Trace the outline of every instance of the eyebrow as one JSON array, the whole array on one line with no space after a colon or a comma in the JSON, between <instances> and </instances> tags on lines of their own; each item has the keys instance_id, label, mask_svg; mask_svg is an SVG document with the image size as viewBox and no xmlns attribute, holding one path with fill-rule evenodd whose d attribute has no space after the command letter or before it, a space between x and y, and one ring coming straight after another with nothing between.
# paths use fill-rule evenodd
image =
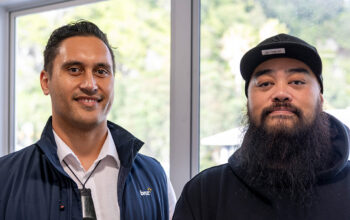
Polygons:
<instances>
[{"instance_id":1,"label":"eyebrow","mask_svg":"<svg viewBox=\"0 0 350 220\"><path fill-rule=\"evenodd\" d=\"M262 75L268 74L272 72L272 70L270 69L265 69L258 71L255 73L253 73L253 77L256 78L260 77Z\"/></svg>"},{"instance_id":2,"label":"eyebrow","mask_svg":"<svg viewBox=\"0 0 350 220\"><path fill-rule=\"evenodd\" d=\"M105 68L109 71L113 70L112 69L110 65L106 63L97 63L96 67L101 67Z\"/></svg>"},{"instance_id":3,"label":"eyebrow","mask_svg":"<svg viewBox=\"0 0 350 220\"><path fill-rule=\"evenodd\" d=\"M298 68L292 68L287 71L287 73L299 73L310 74L310 73L307 69L300 67Z\"/></svg>"},{"instance_id":4,"label":"eyebrow","mask_svg":"<svg viewBox=\"0 0 350 220\"><path fill-rule=\"evenodd\" d=\"M64 63L63 62L62 67L63 69L67 68L71 66L77 65L78 66L84 66L84 64L82 62L78 61L68 61ZM98 67L102 67L108 69L110 72L111 70L111 65L110 65L106 63L98 63L94 65L94 68Z\"/></svg>"},{"instance_id":5,"label":"eyebrow","mask_svg":"<svg viewBox=\"0 0 350 220\"><path fill-rule=\"evenodd\" d=\"M307 69L300 67L296 68L292 68L287 70L286 73L290 74L297 73L310 74L310 73ZM264 70L256 71L258 72L254 73L254 76L252 77L257 78L263 75L267 74L271 74L273 72L272 69L262 69Z\"/></svg>"},{"instance_id":6,"label":"eyebrow","mask_svg":"<svg viewBox=\"0 0 350 220\"><path fill-rule=\"evenodd\" d=\"M81 66L83 65L83 63L78 61L66 61L68 62L64 62L61 67L62 67L62 69L68 68L68 67L76 65Z\"/></svg>"}]
</instances>

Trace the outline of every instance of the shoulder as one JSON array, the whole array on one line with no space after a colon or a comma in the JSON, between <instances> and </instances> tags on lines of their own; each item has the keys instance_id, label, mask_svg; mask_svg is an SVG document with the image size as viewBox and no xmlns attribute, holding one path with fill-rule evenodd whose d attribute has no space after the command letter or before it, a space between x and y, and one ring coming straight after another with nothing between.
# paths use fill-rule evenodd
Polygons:
<instances>
[{"instance_id":1,"label":"shoulder","mask_svg":"<svg viewBox=\"0 0 350 220\"><path fill-rule=\"evenodd\" d=\"M141 169L149 173L152 173L157 175L161 175L165 177L165 172L162 166L159 161L152 157L148 156L138 153L135 158L134 165L132 166L138 169Z\"/></svg>"},{"instance_id":2,"label":"shoulder","mask_svg":"<svg viewBox=\"0 0 350 220\"><path fill-rule=\"evenodd\" d=\"M190 180L185 186L186 187L190 190L194 187L197 188L198 186L208 188L206 187L217 186L217 184L222 182L226 179L232 177L233 172L232 171L231 167L226 162L226 164L215 166L202 171Z\"/></svg>"},{"instance_id":3,"label":"shoulder","mask_svg":"<svg viewBox=\"0 0 350 220\"><path fill-rule=\"evenodd\" d=\"M344 168L340 171L347 174L346 175L350 176L349 174L350 172L350 161L348 160L345 164Z\"/></svg>"},{"instance_id":4,"label":"shoulder","mask_svg":"<svg viewBox=\"0 0 350 220\"><path fill-rule=\"evenodd\" d=\"M180 197L177 203L173 219L179 220L196 219L201 219L204 212L206 216L205 219L216 219L215 214L221 200L219 198L223 196L223 194L228 194L225 189L232 187L232 178L235 178L232 171L231 167L227 164L221 165L209 168L201 172L190 180L184 187Z\"/></svg>"},{"instance_id":5,"label":"shoulder","mask_svg":"<svg viewBox=\"0 0 350 220\"><path fill-rule=\"evenodd\" d=\"M11 169L15 168L16 166L27 165L25 164L29 162L29 160L33 159L34 155L38 154L39 152L39 150L35 144L32 145L27 147L26 147L23 149L16 152L11 153L1 157L0 160L0 170L8 170L7 168L11 167Z\"/></svg>"},{"instance_id":6,"label":"shoulder","mask_svg":"<svg viewBox=\"0 0 350 220\"><path fill-rule=\"evenodd\" d=\"M161 166L159 161L154 158L150 156L145 155L140 153L138 153L135 159L136 160L142 162L151 164L155 166Z\"/></svg>"},{"instance_id":7,"label":"shoulder","mask_svg":"<svg viewBox=\"0 0 350 220\"><path fill-rule=\"evenodd\" d=\"M233 171L230 165L226 163L226 164L221 165L209 168L201 172L190 180L184 187L181 195L185 197L193 203L201 203L201 200L204 199L209 201L213 199L217 199L231 193L235 193L234 191L238 190L242 187L242 183Z\"/></svg>"},{"instance_id":8,"label":"shoulder","mask_svg":"<svg viewBox=\"0 0 350 220\"><path fill-rule=\"evenodd\" d=\"M25 148L21 150L7 155L0 158L0 178L0 189L7 189L11 188L19 182L24 181L27 176L31 174L33 169L36 169L37 165L40 164L41 158L39 150L34 144L30 146Z\"/></svg>"},{"instance_id":9,"label":"shoulder","mask_svg":"<svg viewBox=\"0 0 350 220\"><path fill-rule=\"evenodd\" d=\"M185 185L181 194L182 199L188 200L188 202L194 204L201 203L201 200L206 200L211 201L216 199L220 196L222 191L224 191L233 187L237 181L235 176L232 171L231 167L227 164L221 165L209 168L201 172L194 177L188 182Z\"/></svg>"}]
</instances>

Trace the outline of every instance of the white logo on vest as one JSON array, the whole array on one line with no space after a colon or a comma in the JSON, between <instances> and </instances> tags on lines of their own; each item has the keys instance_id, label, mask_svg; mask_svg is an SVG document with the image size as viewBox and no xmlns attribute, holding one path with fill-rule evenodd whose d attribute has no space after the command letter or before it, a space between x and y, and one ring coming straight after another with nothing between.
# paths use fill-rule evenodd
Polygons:
<instances>
[{"instance_id":1,"label":"white logo on vest","mask_svg":"<svg viewBox=\"0 0 350 220\"><path fill-rule=\"evenodd\" d=\"M140 190L140 195L143 196L150 196L152 191L152 190L149 186L146 191L144 191Z\"/></svg>"}]
</instances>

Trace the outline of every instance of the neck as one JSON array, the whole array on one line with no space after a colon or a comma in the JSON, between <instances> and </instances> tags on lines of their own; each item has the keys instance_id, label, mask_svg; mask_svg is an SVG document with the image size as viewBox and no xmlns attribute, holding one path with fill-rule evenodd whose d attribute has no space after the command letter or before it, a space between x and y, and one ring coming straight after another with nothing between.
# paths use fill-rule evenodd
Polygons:
<instances>
[{"instance_id":1,"label":"neck","mask_svg":"<svg viewBox=\"0 0 350 220\"><path fill-rule=\"evenodd\" d=\"M107 128L107 122L102 123L96 126L89 129L81 129L76 126L66 123L62 120L56 120L53 116L52 121L52 125L55 132L74 153L78 158L84 169L87 171L97 158L104 143L106 139L108 133Z\"/></svg>"}]
</instances>

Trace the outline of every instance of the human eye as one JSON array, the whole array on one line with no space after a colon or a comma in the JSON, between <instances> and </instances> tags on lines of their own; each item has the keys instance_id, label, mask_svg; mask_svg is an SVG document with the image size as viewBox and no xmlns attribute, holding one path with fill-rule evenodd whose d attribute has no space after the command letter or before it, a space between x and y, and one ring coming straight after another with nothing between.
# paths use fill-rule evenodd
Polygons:
<instances>
[{"instance_id":1,"label":"human eye","mask_svg":"<svg viewBox=\"0 0 350 220\"><path fill-rule=\"evenodd\" d=\"M303 85L306 83L304 81L300 80L294 80L292 81L288 84L297 85Z\"/></svg>"},{"instance_id":2,"label":"human eye","mask_svg":"<svg viewBox=\"0 0 350 220\"><path fill-rule=\"evenodd\" d=\"M100 68L96 70L96 74L101 77L103 77L109 74L109 72L107 70Z\"/></svg>"},{"instance_id":3,"label":"human eye","mask_svg":"<svg viewBox=\"0 0 350 220\"><path fill-rule=\"evenodd\" d=\"M108 72L106 70L102 69L98 69L97 72L99 74L104 75L102 74L107 74Z\"/></svg>"},{"instance_id":4,"label":"human eye","mask_svg":"<svg viewBox=\"0 0 350 220\"><path fill-rule=\"evenodd\" d=\"M68 69L72 72L78 72L79 70L79 68L73 67Z\"/></svg>"},{"instance_id":5,"label":"human eye","mask_svg":"<svg viewBox=\"0 0 350 220\"><path fill-rule=\"evenodd\" d=\"M100 67L95 70L96 74L97 75L101 77L105 77L109 75L110 73L110 71L106 68Z\"/></svg>"},{"instance_id":6,"label":"human eye","mask_svg":"<svg viewBox=\"0 0 350 220\"><path fill-rule=\"evenodd\" d=\"M272 82L268 81L264 81L262 82L258 82L257 86L261 88L265 88L271 86L272 84Z\"/></svg>"},{"instance_id":7,"label":"human eye","mask_svg":"<svg viewBox=\"0 0 350 220\"><path fill-rule=\"evenodd\" d=\"M68 67L67 70L70 74L75 75L79 74L81 72L81 68L73 66L72 67Z\"/></svg>"}]
</instances>

